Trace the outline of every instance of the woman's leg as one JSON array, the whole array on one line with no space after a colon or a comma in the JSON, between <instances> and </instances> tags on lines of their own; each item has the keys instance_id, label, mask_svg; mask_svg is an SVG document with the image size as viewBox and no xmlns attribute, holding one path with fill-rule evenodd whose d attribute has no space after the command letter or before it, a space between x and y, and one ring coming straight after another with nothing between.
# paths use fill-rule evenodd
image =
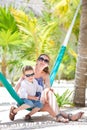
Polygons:
<instances>
[{"instance_id":1,"label":"woman's leg","mask_svg":"<svg viewBox=\"0 0 87 130\"><path fill-rule=\"evenodd\" d=\"M59 114L54 112L54 110L49 106L50 105L46 103L42 109L39 111L47 111L52 117L56 119L57 122L61 122L65 123L69 121L69 120L65 118L59 113Z\"/></svg>"},{"instance_id":2,"label":"woman's leg","mask_svg":"<svg viewBox=\"0 0 87 130\"><path fill-rule=\"evenodd\" d=\"M57 113L56 115L55 111L53 111L53 110L49 105L48 103L45 103L43 107L40 111L47 111L52 117L56 117Z\"/></svg>"},{"instance_id":3,"label":"woman's leg","mask_svg":"<svg viewBox=\"0 0 87 130\"><path fill-rule=\"evenodd\" d=\"M53 112L54 110L57 115L59 112L59 108L57 103L56 98L53 92L52 91L48 91L48 96L47 94L48 98L48 103L51 107L53 110Z\"/></svg>"},{"instance_id":4,"label":"woman's leg","mask_svg":"<svg viewBox=\"0 0 87 130\"><path fill-rule=\"evenodd\" d=\"M39 111L47 111L52 117L56 118L56 121L60 122L64 122L65 123L69 121L66 117L65 119L59 112L59 109L57 104L55 96L53 92L49 90L48 92L47 90L43 92L45 93L42 95L46 96L42 99L45 99L45 103L44 107ZM47 103L46 104L46 102L47 102Z\"/></svg>"},{"instance_id":5,"label":"woman's leg","mask_svg":"<svg viewBox=\"0 0 87 130\"><path fill-rule=\"evenodd\" d=\"M44 105L43 108L42 107L40 111L47 111L51 116L55 117L56 115L56 113L55 112L49 104L48 99L48 94L49 88L45 88L47 89L44 89L41 95L41 99L40 97L41 103L42 101Z\"/></svg>"},{"instance_id":6,"label":"woman's leg","mask_svg":"<svg viewBox=\"0 0 87 130\"><path fill-rule=\"evenodd\" d=\"M85 112L79 112L75 114L68 114L64 112L59 112L59 110L56 100L54 93L52 91L48 91L48 102L51 107L53 110L54 111L56 112L54 113L60 113L60 115L67 119L74 121L75 121L81 118L84 113Z\"/></svg>"},{"instance_id":7,"label":"woman's leg","mask_svg":"<svg viewBox=\"0 0 87 130\"><path fill-rule=\"evenodd\" d=\"M56 101L56 98L52 90L50 90L49 88L44 89L43 93L42 93L42 95L41 95L41 101L44 102L45 104L48 103L51 109L51 111L54 111L57 114L59 113L59 107L58 107L57 101ZM49 109L47 108L47 109ZM47 106L46 106L47 107Z\"/></svg>"}]
</instances>

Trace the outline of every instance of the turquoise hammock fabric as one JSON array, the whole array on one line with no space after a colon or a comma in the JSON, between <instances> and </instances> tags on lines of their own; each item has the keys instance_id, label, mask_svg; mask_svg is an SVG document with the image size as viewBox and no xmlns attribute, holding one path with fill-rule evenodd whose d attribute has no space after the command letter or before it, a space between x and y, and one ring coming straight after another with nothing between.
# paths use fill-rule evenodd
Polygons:
<instances>
[{"instance_id":1,"label":"turquoise hammock fabric","mask_svg":"<svg viewBox=\"0 0 87 130\"><path fill-rule=\"evenodd\" d=\"M4 86L13 98L14 99L16 100L19 105L22 105L24 103L23 100L20 99L20 98L15 91L12 86L7 80L4 75L0 72L0 80Z\"/></svg>"},{"instance_id":2,"label":"turquoise hammock fabric","mask_svg":"<svg viewBox=\"0 0 87 130\"><path fill-rule=\"evenodd\" d=\"M64 55L66 48L67 45L72 31L76 18L80 8L81 4L81 1L80 4L79 4L74 16L71 24L67 33L64 41L61 48L59 53L57 57L51 72L50 77L50 81L52 87L52 85L58 71L59 67Z\"/></svg>"},{"instance_id":3,"label":"turquoise hammock fabric","mask_svg":"<svg viewBox=\"0 0 87 130\"><path fill-rule=\"evenodd\" d=\"M77 9L73 19L70 27L67 34L64 42L61 48L56 60L50 75L50 82L52 87L52 85L58 70L60 64L63 58L66 48L67 44L69 40L72 29L74 25L75 20L79 10L80 6L80 3ZM18 95L13 88L13 87L7 80L4 75L0 72L0 80L9 93L18 104L21 105L24 103L23 101ZM32 109L27 109L30 110Z\"/></svg>"},{"instance_id":4,"label":"turquoise hammock fabric","mask_svg":"<svg viewBox=\"0 0 87 130\"><path fill-rule=\"evenodd\" d=\"M52 87L52 85L58 71L58 69L59 67L65 52L66 48L65 46L62 46L60 50L60 52L56 60L53 68L50 74L50 81Z\"/></svg>"},{"instance_id":5,"label":"turquoise hammock fabric","mask_svg":"<svg viewBox=\"0 0 87 130\"><path fill-rule=\"evenodd\" d=\"M21 99L13 88L13 87L7 80L4 75L0 72L0 80L9 93L12 97L14 99L16 99L14 100L18 103L19 107L20 105L24 104L23 100ZM31 111L33 109L29 108L27 110Z\"/></svg>"}]
</instances>

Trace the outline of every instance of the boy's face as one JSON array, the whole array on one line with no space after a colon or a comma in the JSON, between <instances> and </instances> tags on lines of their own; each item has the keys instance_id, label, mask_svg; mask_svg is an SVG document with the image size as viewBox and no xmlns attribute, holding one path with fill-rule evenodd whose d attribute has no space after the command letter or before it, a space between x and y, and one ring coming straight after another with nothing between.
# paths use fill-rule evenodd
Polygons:
<instances>
[{"instance_id":1,"label":"boy's face","mask_svg":"<svg viewBox=\"0 0 87 130\"><path fill-rule=\"evenodd\" d=\"M25 80L26 78L29 82L33 82L34 76L34 71L32 70L28 70L26 71L25 72Z\"/></svg>"}]
</instances>

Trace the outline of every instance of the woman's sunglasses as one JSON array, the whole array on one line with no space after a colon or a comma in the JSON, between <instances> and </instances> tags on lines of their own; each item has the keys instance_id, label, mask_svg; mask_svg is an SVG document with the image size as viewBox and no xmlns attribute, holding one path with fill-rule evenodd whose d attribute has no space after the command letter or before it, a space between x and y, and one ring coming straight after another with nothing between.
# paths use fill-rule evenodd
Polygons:
<instances>
[{"instance_id":1,"label":"woman's sunglasses","mask_svg":"<svg viewBox=\"0 0 87 130\"><path fill-rule=\"evenodd\" d=\"M44 62L49 64L49 60L47 59L42 58L44 57L39 57L38 60L40 61L44 61Z\"/></svg>"},{"instance_id":2,"label":"woman's sunglasses","mask_svg":"<svg viewBox=\"0 0 87 130\"><path fill-rule=\"evenodd\" d=\"M30 74L27 74L24 76L29 77L35 76L34 75L34 73Z\"/></svg>"}]
</instances>

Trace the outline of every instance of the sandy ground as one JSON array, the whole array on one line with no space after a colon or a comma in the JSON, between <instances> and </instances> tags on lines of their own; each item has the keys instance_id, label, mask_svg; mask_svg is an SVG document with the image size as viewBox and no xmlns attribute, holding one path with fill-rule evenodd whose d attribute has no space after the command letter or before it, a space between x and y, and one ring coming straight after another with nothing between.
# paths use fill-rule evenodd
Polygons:
<instances>
[{"instance_id":1,"label":"sandy ground","mask_svg":"<svg viewBox=\"0 0 87 130\"><path fill-rule=\"evenodd\" d=\"M33 118L33 122L25 122L24 119L25 114L26 114L30 111L25 110L18 112L18 114L16 116L14 121L11 121L9 118L9 112L10 108L12 105L16 105L16 103L14 99L12 99L12 98L9 94L5 88L0 88L0 130L34 130L32 129L39 130L49 130L47 129L54 130L52 129L58 130L58 127L61 130L63 130L67 128L67 130L71 129L71 130L75 128L76 129L87 129L87 107L77 108L76 107L72 108L63 108L62 110L68 113L73 113L73 114L80 111L83 111L84 113L83 117L78 121L71 121L68 123L61 123L57 122L46 112L39 112L33 115L32 120ZM72 84L66 85L66 86L62 84L59 85L61 86L56 87L56 83L54 86L55 91L60 93L61 95L67 88L67 87L72 91L74 89Z\"/></svg>"}]
</instances>

